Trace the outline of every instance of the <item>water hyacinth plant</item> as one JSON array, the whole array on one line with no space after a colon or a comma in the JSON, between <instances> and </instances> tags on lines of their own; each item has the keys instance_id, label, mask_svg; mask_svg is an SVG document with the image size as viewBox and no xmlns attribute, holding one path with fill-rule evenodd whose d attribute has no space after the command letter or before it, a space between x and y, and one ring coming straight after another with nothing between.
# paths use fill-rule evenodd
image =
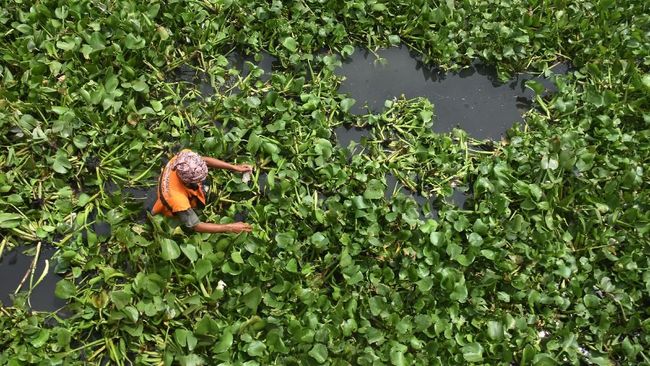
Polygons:
<instances>
[{"instance_id":1,"label":"water hyacinth plant","mask_svg":"<svg viewBox=\"0 0 650 366\"><path fill-rule=\"evenodd\" d=\"M0 167L0 256L17 246L57 247L48 269L62 277L52 295L68 303L60 312L32 311L24 292L0 308L0 364L235 365L429 365L482 364L556 365L565 364L634 365L650 363L650 274L648 162L650 155L650 8L644 1L500 1L340 1L178 0L139 2L134 0L3 1L0 7ZM572 71L556 78L557 93L547 96L536 82L527 85L538 94L523 123L513 127L501 141L479 141L460 129L444 134L435 133L436 107L424 98L389 100L382 111L358 116L349 112L356 100L338 92L337 66L358 47L373 49L402 44L444 70L458 70L476 60L495 66L502 79L522 70L544 73L558 61L571 61ZM133 194L153 186L164 161L183 147L226 160L256 165L250 180L222 172L212 174L210 203L200 215L207 221L227 223L244 213L255 230L239 236L186 233L169 220L143 214L143 199ZM332 131L340 126L359 126L370 132L357 148L341 147ZM470 197L461 208L445 199L461 188ZM258 65L264 52L278 59L270 73ZM404 189L386 197L389 175ZM416 194L435 202L425 213L414 199ZM192 69L203 88L178 76ZM41 269L26 276L30 288L40 283ZM245 71L229 61L235 53L245 58Z\"/></svg>"}]
</instances>

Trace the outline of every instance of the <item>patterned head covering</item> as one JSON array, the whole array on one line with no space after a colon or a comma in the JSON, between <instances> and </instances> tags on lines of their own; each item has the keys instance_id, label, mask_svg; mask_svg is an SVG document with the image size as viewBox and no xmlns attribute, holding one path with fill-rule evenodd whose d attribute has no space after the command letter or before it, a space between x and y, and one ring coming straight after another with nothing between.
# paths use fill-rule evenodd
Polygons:
<instances>
[{"instance_id":1,"label":"patterned head covering","mask_svg":"<svg viewBox=\"0 0 650 366\"><path fill-rule=\"evenodd\" d=\"M177 174L182 181L187 184L198 183L204 180L207 176L208 172L207 165L199 155L191 151L182 151L177 156L171 169L176 170Z\"/></svg>"}]
</instances>

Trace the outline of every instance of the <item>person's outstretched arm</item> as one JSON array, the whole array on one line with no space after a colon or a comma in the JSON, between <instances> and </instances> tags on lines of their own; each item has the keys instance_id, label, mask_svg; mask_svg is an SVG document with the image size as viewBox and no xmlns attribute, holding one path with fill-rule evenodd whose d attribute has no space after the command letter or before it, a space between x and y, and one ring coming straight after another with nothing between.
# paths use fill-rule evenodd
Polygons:
<instances>
[{"instance_id":1,"label":"person's outstretched arm","mask_svg":"<svg viewBox=\"0 0 650 366\"><path fill-rule=\"evenodd\" d=\"M229 224L218 224L202 222L192 208L183 211L175 212L174 215L188 228L190 228L197 232L206 233L233 233L250 232L252 227L248 224L243 222L237 222Z\"/></svg>"},{"instance_id":2,"label":"person's outstretched arm","mask_svg":"<svg viewBox=\"0 0 650 366\"><path fill-rule=\"evenodd\" d=\"M244 173L252 170L252 166L247 164L239 165L234 165L214 158L203 156L202 158L205 162L209 168L224 169Z\"/></svg>"},{"instance_id":3,"label":"person's outstretched arm","mask_svg":"<svg viewBox=\"0 0 650 366\"><path fill-rule=\"evenodd\" d=\"M192 227L196 232L205 233L233 233L250 232L252 227L248 224L243 222L237 222L229 224L218 224L201 222L196 225Z\"/></svg>"}]
</instances>

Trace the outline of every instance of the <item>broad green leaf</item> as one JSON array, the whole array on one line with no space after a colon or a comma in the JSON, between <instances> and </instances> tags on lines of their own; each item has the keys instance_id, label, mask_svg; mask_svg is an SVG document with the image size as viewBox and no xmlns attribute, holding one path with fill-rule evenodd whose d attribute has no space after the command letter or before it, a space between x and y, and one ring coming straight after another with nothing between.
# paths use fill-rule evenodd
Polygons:
<instances>
[{"instance_id":1,"label":"broad green leaf","mask_svg":"<svg viewBox=\"0 0 650 366\"><path fill-rule=\"evenodd\" d=\"M367 187L363 195L364 199L373 200L381 199L384 195L384 184L380 181L376 179L372 179L367 183Z\"/></svg>"},{"instance_id":2,"label":"broad green leaf","mask_svg":"<svg viewBox=\"0 0 650 366\"><path fill-rule=\"evenodd\" d=\"M104 86L106 93L110 94L114 93L118 85L118 77L115 75L110 75L106 80Z\"/></svg>"},{"instance_id":3,"label":"broad green leaf","mask_svg":"<svg viewBox=\"0 0 650 366\"><path fill-rule=\"evenodd\" d=\"M263 355L265 350L266 350L266 345L260 341L255 341L251 342L248 346L247 352L249 356L258 357L262 356Z\"/></svg>"},{"instance_id":4,"label":"broad green leaf","mask_svg":"<svg viewBox=\"0 0 650 366\"><path fill-rule=\"evenodd\" d=\"M443 233L435 231L436 232L431 232L430 237L430 241L433 245L437 247L441 245L443 241Z\"/></svg>"},{"instance_id":5,"label":"broad green leaf","mask_svg":"<svg viewBox=\"0 0 650 366\"><path fill-rule=\"evenodd\" d=\"M262 293L259 287L255 287L250 290L243 295L241 299L244 305L255 312L262 299Z\"/></svg>"},{"instance_id":6,"label":"broad green leaf","mask_svg":"<svg viewBox=\"0 0 650 366\"><path fill-rule=\"evenodd\" d=\"M132 87L135 91L148 93L149 89L147 83L141 80L137 80L133 82L132 83Z\"/></svg>"},{"instance_id":7,"label":"broad green leaf","mask_svg":"<svg viewBox=\"0 0 650 366\"><path fill-rule=\"evenodd\" d=\"M173 240L166 238L160 239L161 251L161 257L165 260L172 260L176 259L180 256L181 252L179 247Z\"/></svg>"},{"instance_id":8,"label":"broad green leaf","mask_svg":"<svg viewBox=\"0 0 650 366\"><path fill-rule=\"evenodd\" d=\"M160 112L163 108L163 106L161 102L157 100L152 100L150 103L152 107L155 112Z\"/></svg>"},{"instance_id":9,"label":"broad green leaf","mask_svg":"<svg viewBox=\"0 0 650 366\"><path fill-rule=\"evenodd\" d=\"M194 331L196 335L203 336L210 336L217 337L219 333L220 329L219 324L208 315L204 315L202 319L196 324Z\"/></svg>"},{"instance_id":10,"label":"broad green leaf","mask_svg":"<svg viewBox=\"0 0 650 366\"><path fill-rule=\"evenodd\" d=\"M503 326L501 322L495 321L488 321L487 326L487 330L488 336L492 339L496 340L500 340L502 339L504 335Z\"/></svg>"},{"instance_id":11,"label":"broad green leaf","mask_svg":"<svg viewBox=\"0 0 650 366\"><path fill-rule=\"evenodd\" d=\"M483 348L480 343L473 342L462 347L463 358L469 362L483 362Z\"/></svg>"},{"instance_id":12,"label":"broad green leaf","mask_svg":"<svg viewBox=\"0 0 650 366\"><path fill-rule=\"evenodd\" d=\"M240 252L236 251L233 251L231 254L231 258L233 261L234 262L240 264L244 264L244 261L242 257Z\"/></svg>"},{"instance_id":13,"label":"broad green leaf","mask_svg":"<svg viewBox=\"0 0 650 366\"><path fill-rule=\"evenodd\" d=\"M57 282L55 290L55 294L58 298L63 299L68 299L73 297L76 293L76 287L74 283L68 280L64 279Z\"/></svg>"},{"instance_id":14,"label":"broad green leaf","mask_svg":"<svg viewBox=\"0 0 650 366\"><path fill-rule=\"evenodd\" d=\"M115 291L111 291L109 296L111 300L118 310L122 309L130 303L132 298L131 293L126 291L121 290L117 290Z\"/></svg>"},{"instance_id":15,"label":"broad green leaf","mask_svg":"<svg viewBox=\"0 0 650 366\"><path fill-rule=\"evenodd\" d=\"M20 223L22 219L22 215L12 213L0 212L0 228L8 229L10 228L14 228L20 226Z\"/></svg>"},{"instance_id":16,"label":"broad green leaf","mask_svg":"<svg viewBox=\"0 0 650 366\"><path fill-rule=\"evenodd\" d=\"M212 272L213 268L212 264L209 260L203 259L201 258L196 261L194 265L194 271L197 278L197 279L201 279L207 275L208 273Z\"/></svg>"},{"instance_id":17,"label":"broad green leaf","mask_svg":"<svg viewBox=\"0 0 650 366\"><path fill-rule=\"evenodd\" d=\"M38 332L36 337L31 339L30 342L35 348L39 348L45 345L48 340L50 336L50 331L46 329L42 329Z\"/></svg>"},{"instance_id":18,"label":"broad green leaf","mask_svg":"<svg viewBox=\"0 0 650 366\"><path fill-rule=\"evenodd\" d=\"M322 344L318 343L313 346L313 347L308 353L311 357L319 363L321 363L321 364L326 362L328 357L328 350L326 346Z\"/></svg>"},{"instance_id":19,"label":"broad green leaf","mask_svg":"<svg viewBox=\"0 0 650 366\"><path fill-rule=\"evenodd\" d=\"M229 350L232 345L233 341L233 336L232 332L230 328L226 328L220 338L218 342L212 347L212 351L218 354L223 353Z\"/></svg>"},{"instance_id":20,"label":"broad green leaf","mask_svg":"<svg viewBox=\"0 0 650 366\"><path fill-rule=\"evenodd\" d=\"M296 259L295 258L291 258L287 264L285 268L288 269L286 270L293 273L297 273L298 272L298 268Z\"/></svg>"},{"instance_id":21,"label":"broad green leaf","mask_svg":"<svg viewBox=\"0 0 650 366\"><path fill-rule=\"evenodd\" d=\"M554 366L559 364L549 355L545 353L541 353L536 355L535 356L533 360L533 365L536 366Z\"/></svg>"},{"instance_id":22,"label":"broad green leaf","mask_svg":"<svg viewBox=\"0 0 650 366\"><path fill-rule=\"evenodd\" d=\"M340 102L341 108L344 112L348 112L356 102L354 99L350 98L345 98Z\"/></svg>"},{"instance_id":23,"label":"broad green leaf","mask_svg":"<svg viewBox=\"0 0 650 366\"><path fill-rule=\"evenodd\" d=\"M297 44L296 40L292 37L287 37L282 41L282 45L287 49L292 52L296 52L298 44Z\"/></svg>"},{"instance_id":24,"label":"broad green leaf","mask_svg":"<svg viewBox=\"0 0 650 366\"><path fill-rule=\"evenodd\" d=\"M406 366L407 364L405 359L404 354L408 349L406 346L398 343L393 346L390 351L390 356L391 364L397 366Z\"/></svg>"},{"instance_id":25,"label":"broad green leaf","mask_svg":"<svg viewBox=\"0 0 650 366\"><path fill-rule=\"evenodd\" d=\"M188 245L182 245L180 248L181 250L185 255L191 262L195 262L198 258L198 254L195 246L190 244L186 244Z\"/></svg>"},{"instance_id":26,"label":"broad green leaf","mask_svg":"<svg viewBox=\"0 0 650 366\"><path fill-rule=\"evenodd\" d=\"M200 356L195 354L190 354L188 355L180 356L178 359L180 365L183 366L202 366L206 365L206 363L204 359Z\"/></svg>"}]
</instances>

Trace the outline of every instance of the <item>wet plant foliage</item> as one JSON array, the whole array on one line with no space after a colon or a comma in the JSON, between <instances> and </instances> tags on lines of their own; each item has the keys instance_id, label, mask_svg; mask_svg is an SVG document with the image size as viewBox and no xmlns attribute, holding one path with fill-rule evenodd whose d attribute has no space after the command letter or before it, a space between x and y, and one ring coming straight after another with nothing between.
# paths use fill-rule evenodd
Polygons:
<instances>
[{"instance_id":1,"label":"wet plant foliage","mask_svg":"<svg viewBox=\"0 0 650 366\"><path fill-rule=\"evenodd\" d=\"M5 0L0 7L0 193L0 254L20 245L52 245L59 249L49 267L62 277L54 294L68 303L63 311L50 313L31 311L24 292L0 309L0 364L233 365L453 365L457 364L550 365L562 364L633 365L650 363L649 177L650 141L650 7L646 1L489 1L485 0L341 1L178 0L158 1L35 1ZM447 134L434 133L435 107L424 98L389 100L381 112L356 117L349 112L355 100L336 92L342 80L333 71L357 47L373 48L404 44L428 62L455 71L477 60L497 67L502 78L523 70L543 73L558 62L570 61L573 70L556 78L557 94L543 96L540 84L528 83L539 94L524 123L513 127L502 141L477 141L460 129ZM181 148L257 167L248 183L228 172L212 173L210 205L200 214L207 221L228 222L244 211L253 233L236 236L186 233L159 217L143 218L143 199L131 193L154 185L163 162ZM432 199L452 196L457 186L472 196L461 208L439 198L436 219L423 215L412 195L398 192L386 199L386 175L394 176L406 190ZM340 126L359 126L371 132L357 147L339 146L333 131ZM209 96L173 75L193 68L215 94ZM254 61L266 52L278 58L270 79ZM251 57L246 76L227 60L234 53Z\"/></svg>"}]
</instances>

